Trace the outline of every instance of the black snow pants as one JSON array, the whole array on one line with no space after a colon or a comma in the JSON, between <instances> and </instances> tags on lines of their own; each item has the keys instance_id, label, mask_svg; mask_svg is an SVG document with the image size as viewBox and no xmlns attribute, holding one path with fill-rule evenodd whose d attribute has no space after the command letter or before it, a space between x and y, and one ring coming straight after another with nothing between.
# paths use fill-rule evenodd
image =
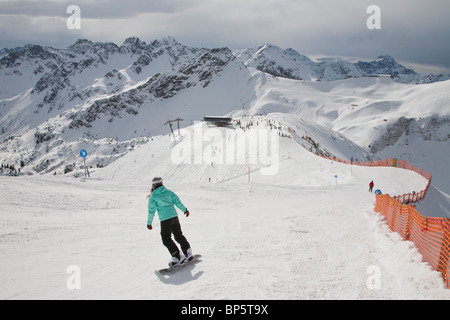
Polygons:
<instances>
[{"instance_id":1,"label":"black snow pants","mask_svg":"<svg viewBox=\"0 0 450 320\"><path fill-rule=\"evenodd\" d=\"M175 239L181 246L182 251L186 256L187 251L190 247L189 243L182 233L181 226L178 217L175 217L161 222L161 235L163 244L167 247L171 256L179 258L180 257L180 253L179 249L175 243L172 239L172 233Z\"/></svg>"}]
</instances>

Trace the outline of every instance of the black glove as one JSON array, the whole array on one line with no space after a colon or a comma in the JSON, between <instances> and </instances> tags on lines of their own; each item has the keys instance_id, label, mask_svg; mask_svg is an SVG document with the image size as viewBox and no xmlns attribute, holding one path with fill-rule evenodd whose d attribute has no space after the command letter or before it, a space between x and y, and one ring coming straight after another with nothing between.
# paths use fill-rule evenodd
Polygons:
<instances>
[{"instance_id":1,"label":"black glove","mask_svg":"<svg viewBox=\"0 0 450 320\"><path fill-rule=\"evenodd\" d=\"M186 208L186 211L184 213L186 217L189 217L190 213Z\"/></svg>"},{"instance_id":2,"label":"black glove","mask_svg":"<svg viewBox=\"0 0 450 320\"><path fill-rule=\"evenodd\" d=\"M147 229L150 230L152 230L152 225L147 225Z\"/></svg>"}]
</instances>

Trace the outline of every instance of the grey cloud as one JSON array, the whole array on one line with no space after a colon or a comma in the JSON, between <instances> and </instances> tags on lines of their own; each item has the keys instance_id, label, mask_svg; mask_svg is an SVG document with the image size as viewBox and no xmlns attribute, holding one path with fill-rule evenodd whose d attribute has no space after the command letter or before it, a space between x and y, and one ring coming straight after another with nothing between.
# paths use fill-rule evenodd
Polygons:
<instances>
[{"instance_id":1,"label":"grey cloud","mask_svg":"<svg viewBox=\"0 0 450 320\"><path fill-rule=\"evenodd\" d=\"M342 0L338 1L330 0L130 0L60 0L56 1L48 0L0 0L0 31L0 45L11 44L17 39L16 44L54 42L59 48L69 45L75 35L95 41L112 41L119 44L128 36L137 36L147 41L171 35L186 45L212 47L227 46L233 49L242 49L267 43L272 43L284 48L291 47L303 54L316 55L376 58L379 54L388 54L398 59L424 64L446 66L450 71L450 20L448 16L450 9L450 0L395 0ZM81 16L89 21L82 22L82 30L78 33L66 30L64 19L68 17L65 9L73 3L81 8ZM366 24L368 6L375 3L381 8L381 30L368 30ZM48 26L52 17L59 19L59 25L52 28Z\"/></svg>"},{"instance_id":2,"label":"grey cloud","mask_svg":"<svg viewBox=\"0 0 450 320\"><path fill-rule=\"evenodd\" d=\"M129 18L142 13L173 13L184 9L196 2L196 0L129 0L125 1L121 0L84 0L78 1L70 0L58 1L40 0L36 1L26 0L9 0L5 1L0 1L0 14L17 15L23 15L33 17L67 17L66 9L71 5L76 5L80 7L83 17L94 19L106 19Z\"/></svg>"}]
</instances>

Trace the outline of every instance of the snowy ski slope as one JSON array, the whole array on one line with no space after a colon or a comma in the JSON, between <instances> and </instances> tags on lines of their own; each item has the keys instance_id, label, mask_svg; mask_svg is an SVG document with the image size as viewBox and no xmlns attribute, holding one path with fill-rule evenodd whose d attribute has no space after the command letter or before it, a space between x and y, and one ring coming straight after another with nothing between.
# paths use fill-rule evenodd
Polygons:
<instances>
[{"instance_id":1,"label":"snowy ski slope","mask_svg":"<svg viewBox=\"0 0 450 320\"><path fill-rule=\"evenodd\" d=\"M191 148L191 154L178 152L195 132L195 126L184 130L175 145L173 137L161 136L102 169L92 173L92 179L76 179L50 176L0 177L0 184L6 187L0 196L0 210L3 216L1 229L0 298L5 299L286 299L450 299L450 290L446 289L440 275L425 264L412 243L403 241L389 229L381 216L373 212L374 194L368 192L368 183L374 179L375 188L391 194L400 194L425 188L427 181L418 174L397 168L369 168L344 165L320 158L302 148L292 139L280 137L276 175L261 175L261 168L269 168L262 163L251 165L250 183L248 179L248 164L218 164L230 132L223 128L213 132L202 126L204 131L202 149ZM191 213L189 219L180 214L183 230L195 253L202 253L204 261L165 278L154 271L166 266L170 257L161 243L157 219L151 232L146 229L147 209L146 198L153 176L163 176L166 186L176 192ZM71 278L70 266L78 266L80 272L80 289L70 290L67 283ZM236 129L235 144L250 133ZM199 153L203 151L201 163L190 163ZM248 157L255 149L249 145L246 150ZM215 133L224 139L208 139ZM270 148L278 141L271 139ZM372 282L375 274L379 282Z\"/></svg>"}]
</instances>

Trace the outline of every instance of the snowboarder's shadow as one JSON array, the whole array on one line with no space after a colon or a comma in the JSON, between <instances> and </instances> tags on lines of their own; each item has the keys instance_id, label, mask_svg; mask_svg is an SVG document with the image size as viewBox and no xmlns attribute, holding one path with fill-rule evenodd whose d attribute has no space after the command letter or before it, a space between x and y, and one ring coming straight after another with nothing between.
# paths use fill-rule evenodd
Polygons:
<instances>
[{"instance_id":1,"label":"snowboarder's shadow","mask_svg":"<svg viewBox=\"0 0 450 320\"><path fill-rule=\"evenodd\" d=\"M155 271L156 276L160 279L160 281L164 283L164 284L179 285L192 281L196 280L201 276L203 275L204 271L200 271L194 274L193 273L193 269L195 268L195 264L191 264L193 265L185 266L183 269L176 272L172 274L162 274L158 271Z\"/></svg>"}]
</instances>

